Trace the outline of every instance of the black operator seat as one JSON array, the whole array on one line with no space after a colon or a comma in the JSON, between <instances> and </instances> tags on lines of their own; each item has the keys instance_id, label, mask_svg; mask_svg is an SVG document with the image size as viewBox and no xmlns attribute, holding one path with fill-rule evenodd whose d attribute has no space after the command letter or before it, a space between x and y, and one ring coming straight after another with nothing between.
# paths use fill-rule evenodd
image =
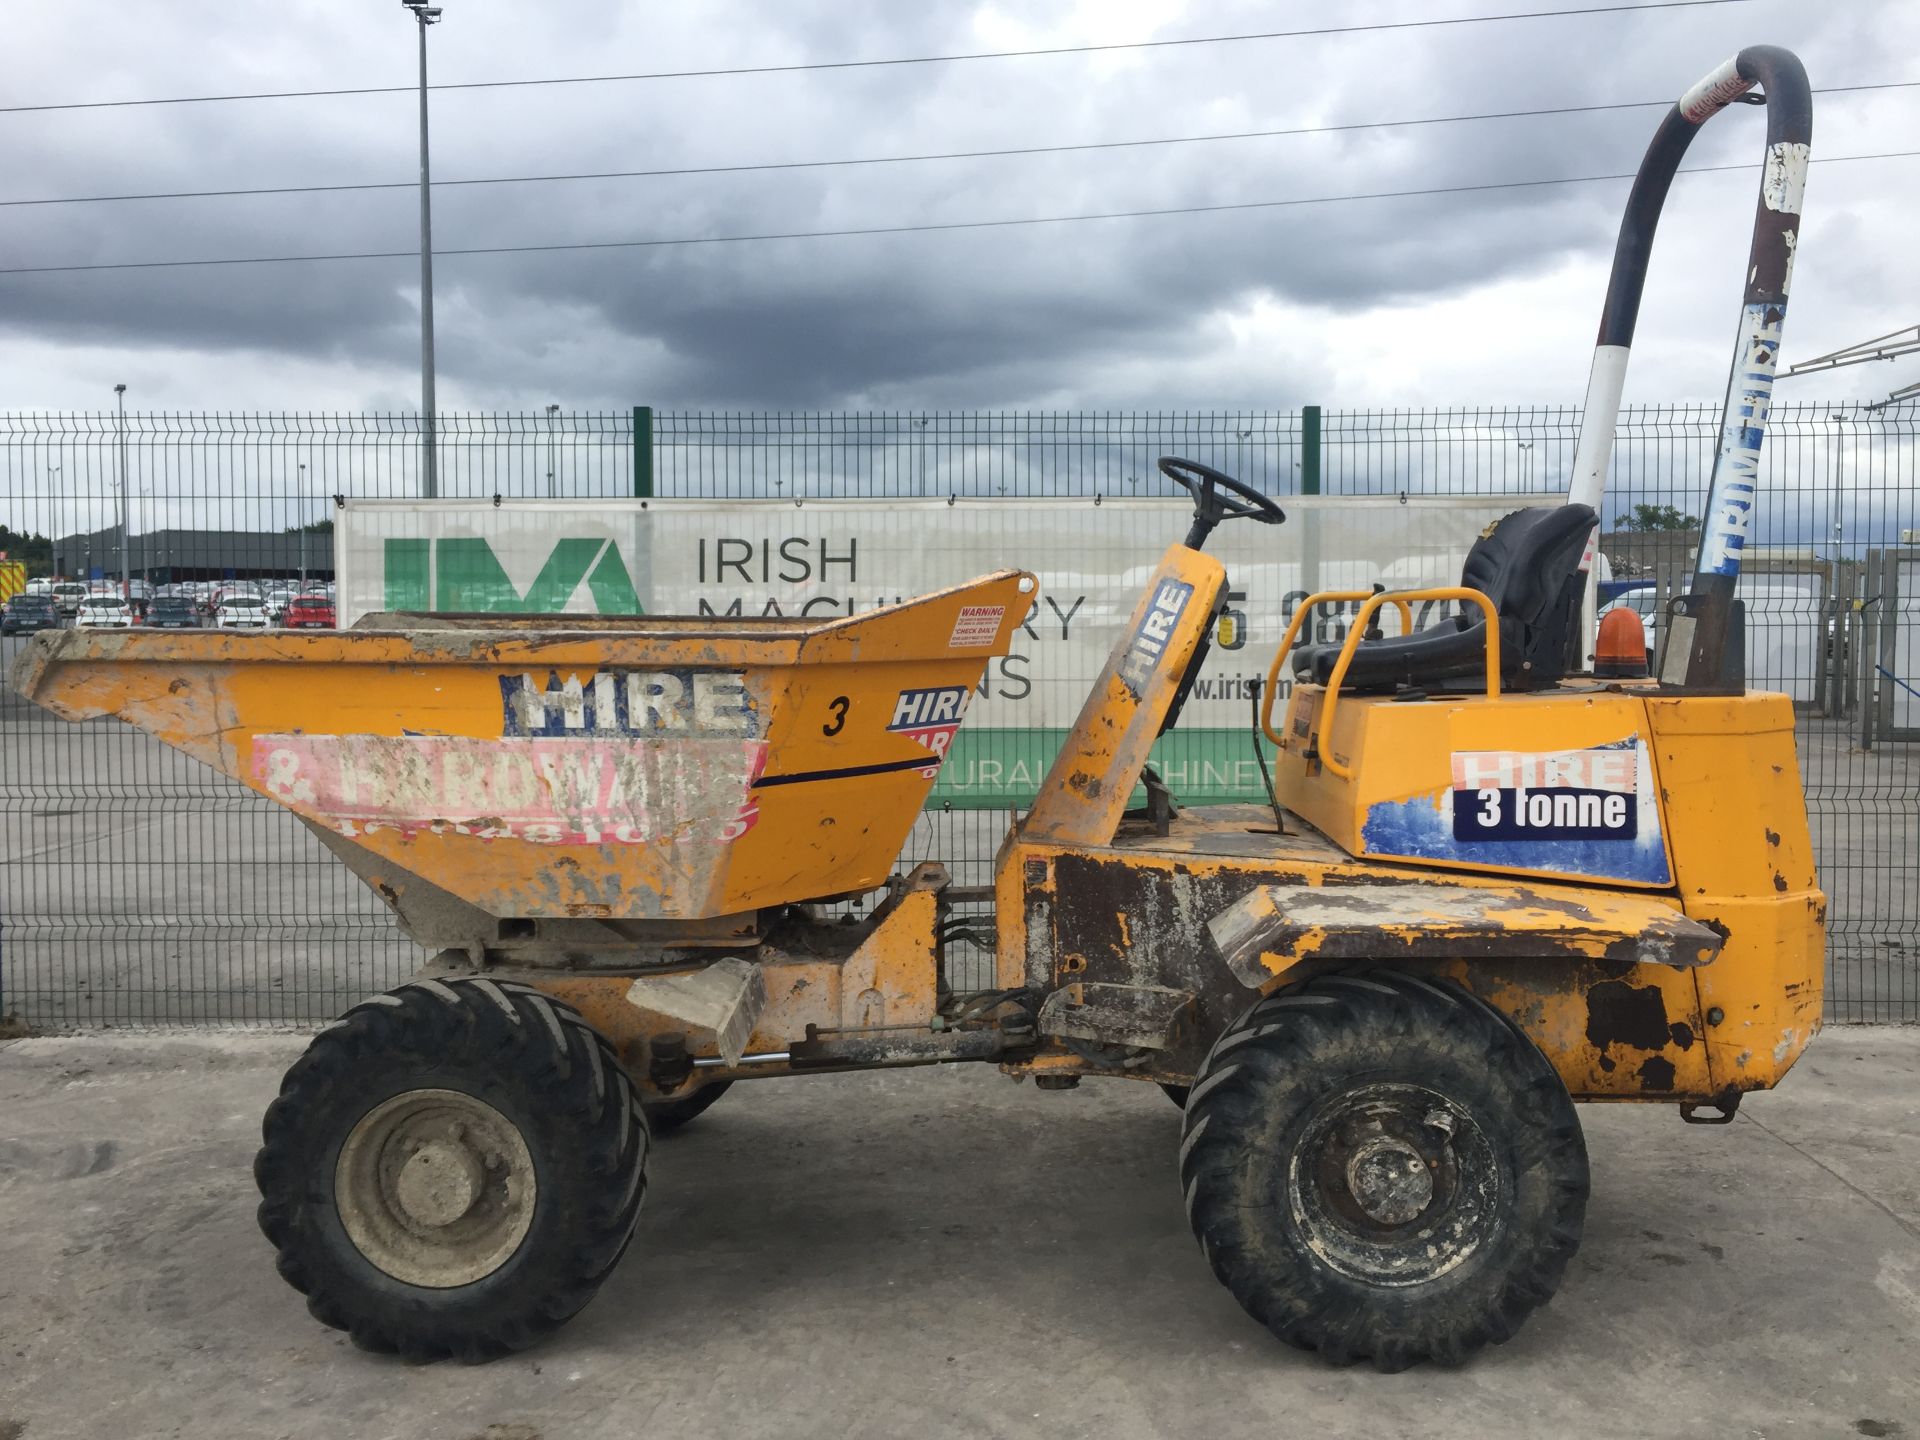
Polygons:
<instances>
[{"instance_id":1,"label":"black operator seat","mask_svg":"<svg viewBox=\"0 0 1920 1440\"><path fill-rule=\"evenodd\" d=\"M1561 677L1580 605L1579 563L1597 519L1592 507L1570 503L1556 507L1531 507L1514 511L1488 527L1467 554L1460 584L1488 595L1499 615L1502 684L1516 689L1549 683ZM1362 640L1343 679L1343 690L1423 688L1484 675L1484 613L1470 601L1462 605L1463 614L1411 635ZM1292 656L1295 677L1324 685L1328 683L1342 647L1334 644L1303 647Z\"/></svg>"}]
</instances>

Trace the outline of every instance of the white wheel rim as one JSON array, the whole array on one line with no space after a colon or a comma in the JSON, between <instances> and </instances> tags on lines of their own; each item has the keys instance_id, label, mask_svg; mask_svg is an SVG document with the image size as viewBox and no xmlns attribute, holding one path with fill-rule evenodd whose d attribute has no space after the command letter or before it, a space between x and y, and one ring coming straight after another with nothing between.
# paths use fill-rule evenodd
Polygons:
<instances>
[{"instance_id":1,"label":"white wheel rim","mask_svg":"<svg viewBox=\"0 0 1920 1440\"><path fill-rule=\"evenodd\" d=\"M530 1229L538 1193L531 1154L518 1128L494 1107L466 1093L441 1088L403 1092L376 1105L353 1127L341 1149L334 1176L335 1205L349 1239L367 1261L397 1281L443 1290L473 1283L497 1271L515 1254Z\"/></svg>"}]
</instances>

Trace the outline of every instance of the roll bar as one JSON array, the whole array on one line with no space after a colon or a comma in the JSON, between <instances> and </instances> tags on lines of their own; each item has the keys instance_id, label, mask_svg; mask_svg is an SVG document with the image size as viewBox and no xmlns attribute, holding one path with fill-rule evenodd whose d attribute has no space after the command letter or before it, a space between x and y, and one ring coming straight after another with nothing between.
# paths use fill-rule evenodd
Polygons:
<instances>
[{"instance_id":1,"label":"roll bar","mask_svg":"<svg viewBox=\"0 0 1920 1440\"><path fill-rule=\"evenodd\" d=\"M1668 684L1716 685L1725 683L1734 594L1753 511L1760 456L1791 278L1811 139L1811 97L1804 66L1792 52L1768 45L1745 48L1685 92L1659 126L1637 173L1618 235L1569 487L1569 501L1600 509L1627 364L1657 223L1674 174L1695 134L1714 115L1735 101L1764 104L1768 110L1767 147L1747 267L1745 294L1691 591L1676 603L1659 677Z\"/></svg>"}]
</instances>

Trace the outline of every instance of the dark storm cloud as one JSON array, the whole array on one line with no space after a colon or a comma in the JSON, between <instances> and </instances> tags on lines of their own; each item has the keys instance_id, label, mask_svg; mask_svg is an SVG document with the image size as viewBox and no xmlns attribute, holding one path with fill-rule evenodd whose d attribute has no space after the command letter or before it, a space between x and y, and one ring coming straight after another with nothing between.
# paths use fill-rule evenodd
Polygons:
<instances>
[{"instance_id":1,"label":"dark storm cloud","mask_svg":"<svg viewBox=\"0 0 1920 1440\"><path fill-rule=\"evenodd\" d=\"M489 400L539 387L589 403L773 406L1018 404L1113 356L1190 357L1206 347L1205 320L1265 295L1337 316L1390 302L1440 298L1609 249L1622 186L1501 191L1201 216L940 234L441 259L436 283L442 386ZM1062 143L1657 97L1672 92L1761 29L1810 53L1840 46L1808 7L1765 0L1726 8L1086 57L435 95L435 174L448 178ZM1658 111L1079 154L745 175L440 189L435 237L442 248L860 227L1218 204L1632 170ZM0 279L0 336L345 360L379 373L410 364L417 343L416 270L402 260ZM0 118L14 133L7 191L27 195L409 178L415 157L410 97L371 97ZM879 3L751 4L674 14L449 0L447 22L432 33L436 79L488 78L1002 48L967 12ZM38 13L34 98L407 82L412 58L405 18L368 7L297 6L237 29L225 7L183 4L149 14L85 63L92 42L78 14ZM413 194L373 193L0 211L10 264L401 249L415 244ZM1269 29L1303 22L1299 7L1240 4L1184 15L1167 34ZM1701 159L1742 158L1757 145L1753 129L1703 140ZM1423 6L1381 3L1358 18L1426 16ZM1045 26L1070 14L1053 4L1027 12ZM1145 17L1110 34L1146 32Z\"/></svg>"}]
</instances>

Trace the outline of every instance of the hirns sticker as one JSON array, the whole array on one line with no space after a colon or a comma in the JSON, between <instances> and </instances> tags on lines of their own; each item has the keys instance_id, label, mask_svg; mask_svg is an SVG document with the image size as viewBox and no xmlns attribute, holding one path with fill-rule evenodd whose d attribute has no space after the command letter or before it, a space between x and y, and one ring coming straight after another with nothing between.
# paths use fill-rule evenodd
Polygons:
<instances>
[{"instance_id":1,"label":"hirns sticker","mask_svg":"<svg viewBox=\"0 0 1920 1440\"><path fill-rule=\"evenodd\" d=\"M919 772L929 778L936 774L950 747L954 735L959 727L972 692L968 686L905 689L899 693L888 731L902 734L931 751L934 759Z\"/></svg>"}]
</instances>

